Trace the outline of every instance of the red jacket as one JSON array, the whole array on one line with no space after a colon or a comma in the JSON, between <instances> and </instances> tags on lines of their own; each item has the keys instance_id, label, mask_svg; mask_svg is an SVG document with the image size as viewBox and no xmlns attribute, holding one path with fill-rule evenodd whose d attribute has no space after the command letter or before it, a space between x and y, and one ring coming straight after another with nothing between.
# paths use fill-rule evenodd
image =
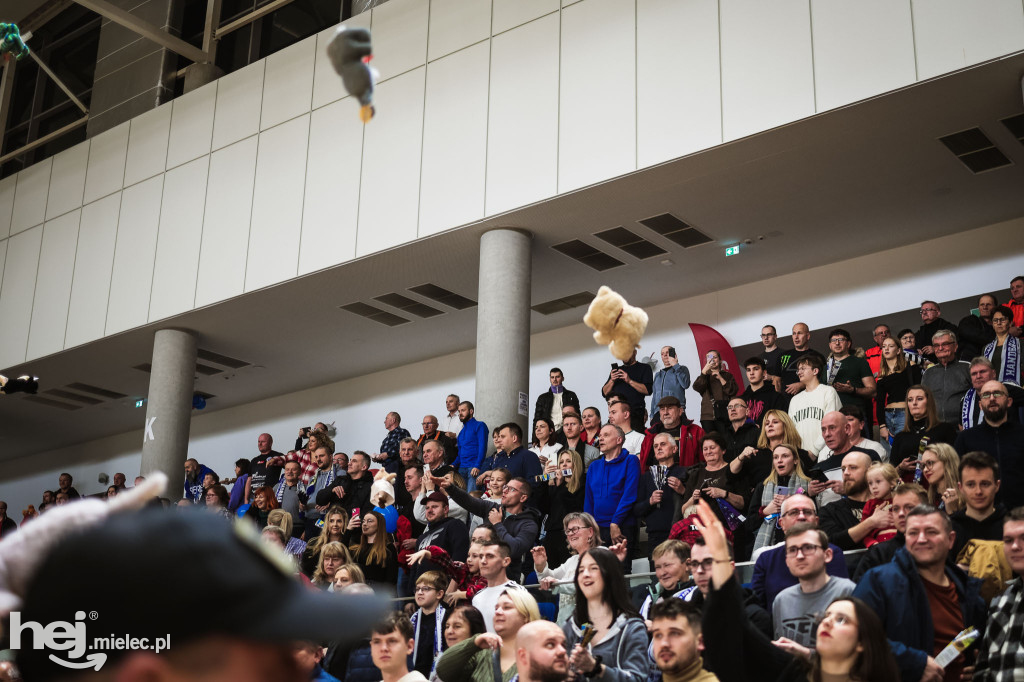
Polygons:
<instances>
[{"instance_id":1,"label":"red jacket","mask_svg":"<svg viewBox=\"0 0 1024 682\"><path fill-rule=\"evenodd\" d=\"M701 442L705 434L703 428L697 423L691 422L682 424L675 433L670 433L677 438L679 462L680 466L689 467L704 461L701 446ZM653 441L655 436L668 430L660 423L646 430L644 439L639 456L642 471L646 471L647 463L653 449Z\"/></svg>"}]
</instances>

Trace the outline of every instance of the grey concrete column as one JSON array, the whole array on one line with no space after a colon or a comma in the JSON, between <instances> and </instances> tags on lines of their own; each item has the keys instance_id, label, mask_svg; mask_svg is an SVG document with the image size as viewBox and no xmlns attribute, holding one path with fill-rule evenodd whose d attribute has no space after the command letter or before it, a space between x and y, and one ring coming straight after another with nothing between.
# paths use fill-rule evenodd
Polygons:
<instances>
[{"instance_id":1,"label":"grey concrete column","mask_svg":"<svg viewBox=\"0 0 1024 682\"><path fill-rule=\"evenodd\" d=\"M479 277L476 364L475 416L491 429L502 423L514 421L524 428L524 442L528 431L531 406L528 394L529 388L531 269L531 235L525 231L503 228L486 232L481 237ZM526 415L519 413L520 391L526 396Z\"/></svg>"},{"instance_id":2,"label":"grey concrete column","mask_svg":"<svg viewBox=\"0 0 1024 682\"><path fill-rule=\"evenodd\" d=\"M142 453L141 474L147 476L156 470L167 474L169 481L168 497L174 500L181 499L184 464L187 457L197 350L197 336L188 330L164 329L155 333Z\"/></svg>"}]
</instances>

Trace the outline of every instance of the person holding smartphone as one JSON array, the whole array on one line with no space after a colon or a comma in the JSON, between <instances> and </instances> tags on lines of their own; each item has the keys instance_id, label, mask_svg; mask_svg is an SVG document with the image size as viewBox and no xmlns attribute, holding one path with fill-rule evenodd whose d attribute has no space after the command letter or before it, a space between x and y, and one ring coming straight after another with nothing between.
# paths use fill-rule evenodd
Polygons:
<instances>
[{"instance_id":1,"label":"person holding smartphone","mask_svg":"<svg viewBox=\"0 0 1024 682\"><path fill-rule=\"evenodd\" d=\"M620 394L630 406L631 420L631 426L634 431L643 432L646 419L646 398L651 394L654 385L653 370L648 364L637 362L635 349L629 360L621 365L612 362L610 375L602 388L602 396L607 399L614 394Z\"/></svg>"},{"instance_id":2,"label":"person holding smartphone","mask_svg":"<svg viewBox=\"0 0 1024 682\"><path fill-rule=\"evenodd\" d=\"M690 374L687 367L679 363L675 347L665 345L661 350L661 356L663 368L654 374L651 403L653 412L652 423L661 419L656 409L661 399L667 396L676 397L685 414L686 400L685 391L691 384Z\"/></svg>"}]
</instances>

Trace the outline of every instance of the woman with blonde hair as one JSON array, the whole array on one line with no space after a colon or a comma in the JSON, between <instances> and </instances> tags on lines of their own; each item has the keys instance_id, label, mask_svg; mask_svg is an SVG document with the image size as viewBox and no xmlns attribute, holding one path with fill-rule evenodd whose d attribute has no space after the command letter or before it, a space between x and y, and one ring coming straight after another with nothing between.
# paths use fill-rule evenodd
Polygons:
<instances>
[{"instance_id":1,"label":"woman with blonde hair","mask_svg":"<svg viewBox=\"0 0 1024 682\"><path fill-rule=\"evenodd\" d=\"M331 591L336 593L340 592L349 585L359 583L366 584L365 576L362 570L358 564L350 563L346 563L336 569Z\"/></svg>"},{"instance_id":2,"label":"woman with blonde hair","mask_svg":"<svg viewBox=\"0 0 1024 682\"><path fill-rule=\"evenodd\" d=\"M312 577L312 584L326 591L332 586L337 569L343 565L352 562L351 555L346 547L340 542L330 542L323 546L316 569Z\"/></svg>"},{"instance_id":3,"label":"woman with blonde hair","mask_svg":"<svg viewBox=\"0 0 1024 682\"><path fill-rule=\"evenodd\" d=\"M798 447L784 443L773 448L773 467L771 473L754 489L747 512L745 526L755 536L753 552L775 544L778 540L779 531L777 521L780 517L783 501L790 495L799 493L809 495L810 478L804 471L798 455Z\"/></svg>"},{"instance_id":4,"label":"woman with blonde hair","mask_svg":"<svg viewBox=\"0 0 1024 682\"><path fill-rule=\"evenodd\" d=\"M291 514L283 509L275 509L270 511L267 520L267 525L280 527L284 532L287 542L284 548L285 552L296 559L297 562L306 549L307 543L298 538L292 537L293 525L293 520Z\"/></svg>"},{"instance_id":5,"label":"woman with blonde hair","mask_svg":"<svg viewBox=\"0 0 1024 682\"><path fill-rule=\"evenodd\" d=\"M551 562L557 565L564 563L570 556L566 537L563 530L563 521L568 514L583 511L585 494L585 470L581 456L575 450L565 450L556 457L550 458L543 473L550 477L546 482L538 482L533 489L533 501L536 506L547 518L545 525L546 535L542 542ZM568 476L563 474L570 471Z\"/></svg>"},{"instance_id":6,"label":"woman with blonde hair","mask_svg":"<svg viewBox=\"0 0 1024 682\"><path fill-rule=\"evenodd\" d=\"M383 515L375 510L367 510L359 517L353 516L349 522L347 531L345 536L355 563L361 567L367 583L376 589L396 586L398 575L398 565L397 552L386 531L386 523Z\"/></svg>"},{"instance_id":7,"label":"woman with blonde hair","mask_svg":"<svg viewBox=\"0 0 1024 682\"><path fill-rule=\"evenodd\" d=\"M516 636L524 624L542 619L537 602L527 590L517 585L506 588L498 598L493 619L493 633L487 632L462 641L447 649L437 661L436 672L438 678L447 682L497 682L495 665L501 670L501 682L507 682L517 674L516 659Z\"/></svg>"},{"instance_id":8,"label":"woman with blonde hair","mask_svg":"<svg viewBox=\"0 0 1024 682\"><path fill-rule=\"evenodd\" d=\"M814 467L815 462L808 452L802 448L802 439L793 422L786 411L774 409L766 411L762 424L762 429L755 447L747 447L728 463L733 474L742 474L744 484L750 491L771 473L773 466L773 454L776 447L785 443L795 447L804 471L808 471Z\"/></svg>"},{"instance_id":9,"label":"woman with blonde hair","mask_svg":"<svg viewBox=\"0 0 1024 682\"><path fill-rule=\"evenodd\" d=\"M302 553L301 564L302 572L309 577L312 577L320 558L320 552L325 545L331 542L343 543L346 530L349 520L349 513L341 506L331 506L324 516L324 525L319 535L307 543L306 550Z\"/></svg>"},{"instance_id":10,"label":"woman with blonde hair","mask_svg":"<svg viewBox=\"0 0 1024 682\"><path fill-rule=\"evenodd\" d=\"M922 454L921 460L923 477L927 484L928 499L930 504L947 513L952 514L962 508L966 502L959 491L959 467L960 459L953 446L943 443L935 443L929 445Z\"/></svg>"},{"instance_id":11,"label":"woman with blonde hair","mask_svg":"<svg viewBox=\"0 0 1024 682\"><path fill-rule=\"evenodd\" d=\"M567 560L556 568L551 568L545 547L539 546L532 549L533 562L541 588L559 595L559 609L555 621L560 625L564 624L572 615L575 604L576 589L573 581L580 556L587 551L600 545L600 531L597 522L590 514L582 512L571 512L562 519L563 533L566 538L571 555Z\"/></svg>"}]
</instances>

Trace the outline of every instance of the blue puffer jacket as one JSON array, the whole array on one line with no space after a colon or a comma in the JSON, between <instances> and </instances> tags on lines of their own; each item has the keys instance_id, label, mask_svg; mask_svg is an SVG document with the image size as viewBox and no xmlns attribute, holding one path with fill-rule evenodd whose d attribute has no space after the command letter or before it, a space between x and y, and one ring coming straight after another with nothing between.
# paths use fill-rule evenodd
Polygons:
<instances>
[{"instance_id":1,"label":"blue puffer jacket","mask_svg":"<svg viewBox=\"0 0 1024 682\"><path fill-rule=\"evenodd\" d=\"M927 660L934 647L934 627L928 597L912 556L905 547L897 551L890 563L875 567L865 573L853 594L867 603L879 616L882 621L896 657L903 680L920 680ZM955 585L964 622L966 627L974 626L983 632L986 618L986 607L980 595L981 581L968 576L960 569L947 565L946 574Z\"/></svg>"},{"instance_id":2,"label":"blue puffer jacket","mask_svg":"<svg viewBox=\"0 0 1024 682\"><path fill-rule=\"evenodd\" d=\"M382 676L380 671L374 664L372 659L370 647L368 641L353 649L349 654L347 667L344 682L379 682Z\"/></svg>"}]
</instances>

